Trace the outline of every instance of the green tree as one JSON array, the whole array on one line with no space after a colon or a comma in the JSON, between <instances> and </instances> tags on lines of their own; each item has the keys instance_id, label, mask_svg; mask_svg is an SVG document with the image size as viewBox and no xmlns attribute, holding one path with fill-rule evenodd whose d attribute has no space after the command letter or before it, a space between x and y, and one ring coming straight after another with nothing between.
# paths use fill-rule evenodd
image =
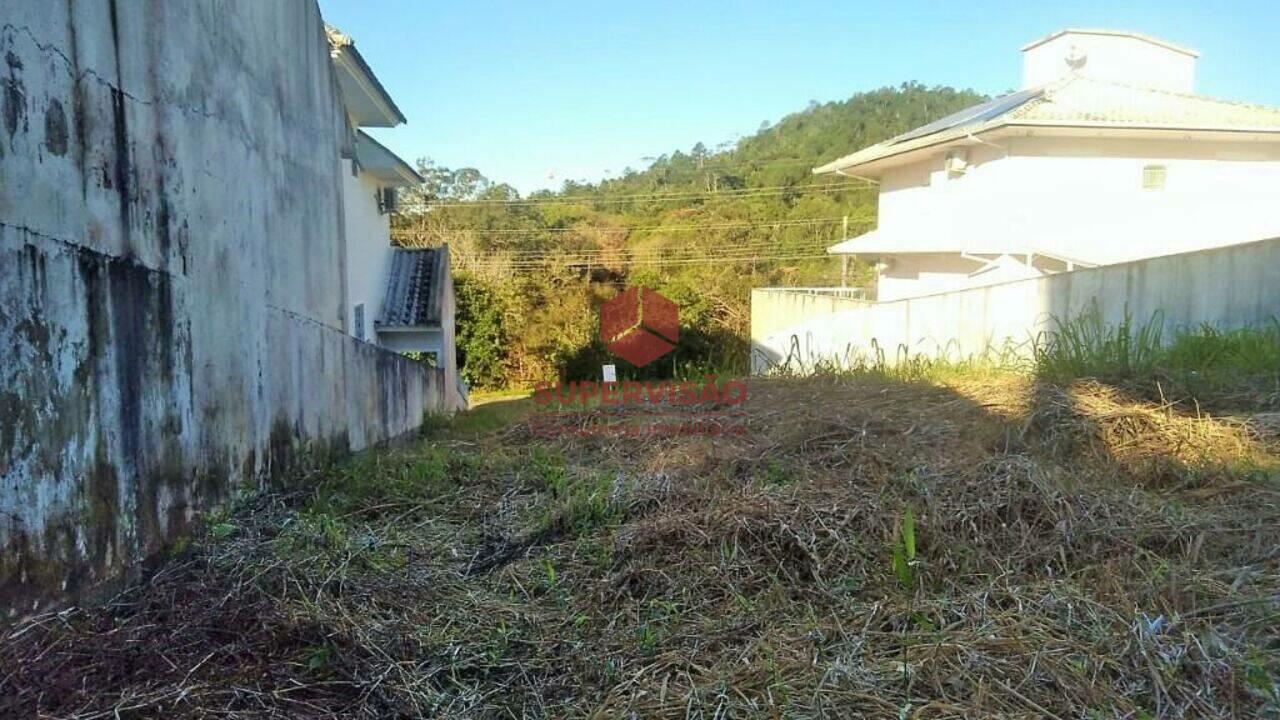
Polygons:
<instances>
[{"instance_id":1,"label":"green tree","mask_svg":"<svg viewBox=\"0 0 1280 720\"><path fill-rule=\"evenodd\" d=\"M644 284L668 295L682 307L681 341L672 361L644 371L657 373L746 370L750 288L769 285L836 285L840 280L839 262L820 251L840 239L841 218L849 216L851 235L875 226L877 190L855 182L813 177L810 168L985 100L976 92L906 83L861 93L841 102L813 103L750 136L709 148L703 143L648 159L649 166L590 183L566 179L559 191L538 191L529 197L555 203L443 206L423 212L432 201L518 200L517 192L471 168L452 170L421 160L425 183L410 193L394 223L404 242L429 246L449 243L459 276L459 353L467 380L479 388L594 376L607 355L596 336L596 307L628 284ZM634 258L706 257L739 247L734 259L717 263L658 264L633 262ZM854 262L853 282L870 278L870 267ZM827 182L834 186L817 193L810 185ZM729 191L770 188L757 194Z\"/></svg>"}]
</instances>

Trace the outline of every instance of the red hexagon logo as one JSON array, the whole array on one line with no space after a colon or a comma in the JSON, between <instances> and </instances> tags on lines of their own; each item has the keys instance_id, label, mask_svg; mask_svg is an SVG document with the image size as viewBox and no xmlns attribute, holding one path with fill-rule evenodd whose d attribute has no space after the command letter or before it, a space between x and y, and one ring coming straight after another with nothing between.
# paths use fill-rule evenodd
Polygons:
<instances>
[{"instance_id":1,"label":"red hexagon logo","mask_svg":"<svg viewBox=\"0 0 1280 720\"><path fill-rule=\"evenodd\" d=\"M672 351L678 339L678 305L656 292L647 288L630 287L601 306L600 315L601 338L612 353L637 367L643 366Z\"/></svg>"}]
</instances>

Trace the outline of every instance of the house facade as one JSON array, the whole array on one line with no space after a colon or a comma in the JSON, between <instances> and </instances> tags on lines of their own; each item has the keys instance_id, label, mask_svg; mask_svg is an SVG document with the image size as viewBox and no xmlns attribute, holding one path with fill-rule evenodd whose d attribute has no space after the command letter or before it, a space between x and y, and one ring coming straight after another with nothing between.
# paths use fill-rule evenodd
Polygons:
<instances>
[{"instance_id":1,"label":"house facade","mask_svg":"<svg viewBox=\"0 0 1280 720\"><path fill-rule=\"evenodd\" d=\"M347 327L353 337L394 351L427 356L429 363L444 370L452 407L465 408L467 391L457 370L454 346L454 295L447 247L423 250L393 247L389 220L397 205L398 189L417 186L423 180L411 166L365 132L363 128L391 128L406 123L406 119L359 52L352 38L331 27L326 28L331 55L351 131L348 145L343 154L343 192L346 244Z\"/></svg>"},{"instance_id":2,"label":"house facade","mask_svg":"<svg viewBox=\"0 0 1280 720\"><path fill-rule=\"evenodd\" d=\"M818 167L814 172L868 179L880 184L878 228L830 247L831 254L857 256L876 264L875 301L891 301L1280 236L1280 109L1218 100L1193 94L1197 53L1148 36L1105 30L1064 30L1022 47L1024 88Z\"/></svg>"}]
</instances>

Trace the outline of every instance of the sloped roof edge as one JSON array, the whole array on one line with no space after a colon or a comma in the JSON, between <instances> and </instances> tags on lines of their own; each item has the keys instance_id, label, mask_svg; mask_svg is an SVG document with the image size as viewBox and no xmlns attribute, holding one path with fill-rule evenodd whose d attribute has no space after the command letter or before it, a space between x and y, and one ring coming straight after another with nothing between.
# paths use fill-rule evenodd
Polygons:
<instances>
[{"instance_id":1,"label":"sloped roof edge","mask_svg":"<svg viewBox=\"0 0 1280 720\"><path fill-rule=\"evenodd\" d=\"M987 132L1003 127L1082 128L1123 131L1142 130L1187 132L1280 133L1280 109L1253 104L1221 100L1211 97L1140 87L1075 76L1042 87L1018 92L977 105L916 129L814 168L814 174L832 173Z\"/></svg>"},{"instance_id":2,"label":"sloped roof edge","mask_svg":"<svg viewBox=\"0 0 1280 720\"><path fill-rule=\"evenodd\" d=\"M391 184L403 186L414 186L423 182L423 178L408 163L363 131L357 129L356 153L357 163L362 170L370 172Z\"/></svg>"},{"instance_id":3,"label":"sloped roof edge","mask_svg":"<svg viewBox=\"0 0 1280 720\"><path fill-rule=\"evenodd\" d=\"M1025 45L1020 49L1023 53L1067 34L1081 34L1132 38L1197 58L1201 55L1194 49L1183 47L1149 35L1130 31L1094 28L1068 28L1054 32Z\"/></svg>"},{"instance_id":4,"label":"sloped roof edge","mask_svg":"<svg viewBox=\"0 0 1280 720\"><path fill-rule=\"evenodd\" d=\"M377 104L383 105L387 115L386 127L407 123L406 118L356 47L354 40L334 27L326 24L325 31L331 50L331 55L349 75L356 84Z\"/></svg>"}]
</instances>

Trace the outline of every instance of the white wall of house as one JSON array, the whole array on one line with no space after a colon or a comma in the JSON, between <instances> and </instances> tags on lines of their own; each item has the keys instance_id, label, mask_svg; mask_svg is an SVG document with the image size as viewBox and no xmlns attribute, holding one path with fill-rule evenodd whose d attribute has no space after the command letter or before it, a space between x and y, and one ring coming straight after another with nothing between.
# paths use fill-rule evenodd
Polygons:
<instances>
[{"instance_id":1,"label":"white wall of house","mask_svg":"<svg viewBox=\"0 0 1280 720\"><path fill-rule=\"evenodd\" d=\"M1069 31L1046 42L1028 45L1024 50L1023 88L1034 88L1054 81L1071 73L1098 79L1186 93L1193 92L1196 55L1130 36Z\"/></svg>"},{"instance_id":2,"label":"white wall of house","mask_svg":"<svg viewBox=\"0 0 1280 720\"><path fill-rule=\"evenodd\" d=\"M386 282L393 251L390 244L390 225L389 215L380 214L377 201L378 183L366 173L352 175L352 160L343 160L343 195L348 262L346 271L348 291L347 326L350 334L375 343L374 322L378 315L386 288ZM358 326L358 309L363 306L363 334Z\"/></svg>"},{"instance_id":3,"label":"white wall of house","mask_svg":"<svg viewBox=\"0 0 1280 720\"><path fill-rule=\"evenodd\" d=\"M1041 257L1033 257L1029 265L1025 257L993 254L984 256L966 257L956 254L937 253L904 255L888 258L883 261L878 277L875 298L881 302L1037 277L1066 269L1062 263Z\"/></svg>"},{"instance_id":4,"label":"white wall of house","mask_svg":"<svg viewBox=\"0 0 1280 720\"><path fill-rule=\"evenodd\" d=\"M992 144L967 147L970 167L963 175L950 178L944 169L945 152L884 171L881 180L879 232L883 236L909 238L927 248L966 248L970 253L998 253L1031 248L1065 258L1101 265L1280 236L1280 142L1166 140L1149 138L1045 137L1007 134L993 137ZM879 278L879 299L892 299L1015 279L1006 272L970 277L980 265L953 254L885 257L888 266ZM1163 168L1164 188L1144 188L1145 168ZM1052 272L1066 268L1043 263L1038 270Z\"/></svg>"}]
</instances>

